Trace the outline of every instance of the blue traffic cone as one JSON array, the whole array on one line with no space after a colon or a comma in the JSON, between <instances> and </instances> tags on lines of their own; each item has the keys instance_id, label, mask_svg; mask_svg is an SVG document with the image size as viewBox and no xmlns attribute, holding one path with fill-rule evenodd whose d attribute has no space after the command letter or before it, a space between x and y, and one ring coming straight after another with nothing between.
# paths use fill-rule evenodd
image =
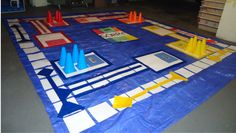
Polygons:
<instances>
[{"instance_id":1,"label":"blue traffic cone","mask_svg":"<svg viewBox=\"0 0 236 133\"><path fill-rule=\"evenodd\" d=\"M67 53L66 60L66 62L64 70L65 73L68 74L76 71L74 67L73 61L72 60L71 53Z\"/></svg>"},{"instance_id":2,"label":"blue traffic cone","mask_svg":"<svg viewBox=\"0 0 236 133\"><path fill-rule=\"evenodd\" d=\"M78 59L79 55L78 48L77 44L74 44L73 47L73 54L72 52L73 63L78 63Z\"/></svg>"},{"instance_id":3,"label":"blue traffic cone","mask_svg":"<svg viewBox=\"0 0 236 133\"><path fill-rule=\"evenodd\" d=\"M66 62L66 49L67 48L63 47L62 46L60 56L59 65L62 67L64 67Z\"/></svg>"},{"instance_id":4,"label":"blue traffic cone","mask_svg":"<svg viewBox=\"0 0 236 133\"><path fill-rule=\"evenodd\" d=\"M78 65L77 65L80 70L84 69L88 67L86 61L85 57L84 50L80 50L79 54L79 58Z\"/></svg>"}]
</instances>

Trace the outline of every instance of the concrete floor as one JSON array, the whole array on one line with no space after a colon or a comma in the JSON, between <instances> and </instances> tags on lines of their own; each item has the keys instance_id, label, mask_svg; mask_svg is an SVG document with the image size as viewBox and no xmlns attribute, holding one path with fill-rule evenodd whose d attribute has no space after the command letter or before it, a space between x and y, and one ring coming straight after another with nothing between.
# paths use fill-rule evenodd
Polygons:
<instances>
[{"instance_id":1,"label":"concrete floor","mask_svg":"<svg viewBox=\"0 0 236 133\"><path fill-rule=\"evenodd\" d=\"M43 105L32 84L18 57L17 53L11 42L5 27L2 25L1 33L2 55L2 132L53 132L48 116L44 109ZM234 80L218 93L185 117L165 130L165 132L236 132L236 96L235 98L236 90L236 80ZM113 10L139 10L143 12L144 16L155 20L187 29L187 30L209 36L214 36L214 34L197 29L197 18L198 6L190 2L175 1L170 4L168 2L162 1L163 2L134 4L104 8L94 9L96 8L63 8L63 13L76 13ZM22 13L7 14L3 14L2 17L32 16L41 16L45 15L48 9L55 9L55 7L36 8L28 8L26 12Z\"/></svg>"}]
</instances>

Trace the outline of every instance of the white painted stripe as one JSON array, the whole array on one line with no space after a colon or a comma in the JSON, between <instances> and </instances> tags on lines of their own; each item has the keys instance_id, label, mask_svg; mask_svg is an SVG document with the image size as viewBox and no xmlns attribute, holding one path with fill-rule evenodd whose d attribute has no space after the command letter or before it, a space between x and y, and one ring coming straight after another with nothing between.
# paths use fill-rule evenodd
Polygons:
<instances>
[{"instance_id":1,"label":"white painted stripe","mask_svg":"<svg viewBox=\"0 0 236 133\"><path fill-rule=\"evenodd\" d=\"M129 67L126 67L122 68L109 72L105 74L103 74L104 77L108 77L115 74L120 72L123 71L130 69Z\"/></svg>"},{"instance_id":2,"label":"white painted stripe","mask_svg":"<svg viewBox=\"0 0 236 133\"><path fill-rule=\"evenodd\" d=\"M94 89L90 86L85 86L87 87L84 87L74 91L73 92L74 95L77 95L86 91L88 91Z\"/></svg>"},{"instance_id":3,"label":"white painted stripe","mask_svg":"<svg viewBox=\"0 0 236 133\"><path fill-rule=\"evenodd\" d=\"M36 24L37 22L39 26L40 25L46 32L47 33L51 33L51 32L46 26L45 28L45 24L44 26L39 20L36 20Z\"/></svg>"},{"instance_id":4,"label":"white painted stripe","mask_svg":"<svg viewBox=\"0 0 236 133\"><path fill-rule=\"evenodd\" d=\"M137 64L134 64L127 67L133 68L139 66L139 65L144 66L140 63L135 63Z\"/></svg>"},{"instance_id":5,"label":"white painted stripe","mask_svg":"<svg viewBox=\"0 0 236 133\"><path fill-rule=\"evenodd\" d=\"M71 89L81 86L87 84L87 82L86 81L82 81L77 83L76 83L69 86L67 86Z\"/></svg>"},{"instance_id":6,"label":"white painted stripe","mask_svg":"<svg viewBox=\"0 0 236 133\"><path fill-rule=\"evenodd\" d=\"M146 68L143 64L142 67L140 67L133 70L137 72L147 69Z\"/></svg>"},{"instance_id":7,"label":"white painted stripe","mask_svg":"<svg viewBox=\"0 0 236 133\"><path fill-rule=\"evenodd\" d=\"M136 72L132 70L121 74L118 74L122 77L125 77L130 75L136 73Z\"/></svg>"},{"instance_id":8,"label":"white painted stripe","mask_svg":"<svg viewBox=\"0 0 236 133\"><path fill-rule=\"evenodd\" d=\"M89 83L99 80L105 77L102 76L98 76L87 80Z\"/></svg>"},{"instance_id":9,"label":"white painted stripe","mask_svg":"<svg viewBox=\"0 0 236 133\"><path fill-rule=\"evenodd\" d=\"M108 79L111 83L112 82L121 78L123 77L121 75L117 75L117 76L112 77Z\"/></svg>"},{"instance_id":10,"label":"white painted stripe","mask_svg":"<svg viewBox=\"0 0 236 133\"><path fill-rule=\"evenodd\" d=\"M96 83L92 84L93 89L94 88L98 88L106 85L110 83L109 82L108 80L103 80L101 81L100 81Z\"/></svg>"},{"instance_id":11,"label":"white painted stripe","mask_svg":"<svg viewBox=\"0 0 236 133\"><path fill-rule=\"evenodd\" d=\"M45 34L45 32L40 28L36 22L32 21L30 21L37 29L41 34Z\"/></svg>"}]
</instances>

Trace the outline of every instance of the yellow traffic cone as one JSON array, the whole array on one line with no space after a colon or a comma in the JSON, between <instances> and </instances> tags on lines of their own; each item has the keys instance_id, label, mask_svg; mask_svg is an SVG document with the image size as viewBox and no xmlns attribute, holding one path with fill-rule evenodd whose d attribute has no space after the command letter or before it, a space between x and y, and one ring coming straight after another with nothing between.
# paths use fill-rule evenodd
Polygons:
<instances>
[{"instance_id":1,"label":"yellow traffic cone","mask_svg":"<svg viewBox=\"0 0 236 133\"><path fill-rule=\"evenodd\" d=\"M193 38L190 38L188 42L185 50L186 50L186 51L191 53L193 50Z\"/></svg>"},{"instance_id":2,"label":"yellow traffic cone","mask_svg":"<svg viewBox=\"0 0 236 133\"><path fill-rule=\"evenodd\" d=\"M193 53L196 48L197 44L197 36L194 36L193 39Z\"/></svg>"},{"instance_id":3,"label":"yellow traffic cone","mask_svg":"<svg viewBox=\"0 0 236 133\"><path fill-rule=\"evenodd\" d=\"M197 57L201 57L201 43L200 39L197 43L196 47L194 51L194 53Z\"/></svg>"},{"instance_id":4,"label":"yellow traffic cone","mask_svg":"<svg viewBox=\"0 0 236 133\"><path fill-rule=\"evenodd\" d=\"M206 53L206 46L207 48L206 43L206 39L203 39L201 43L201 55L205 55Z\"/></svg>"},{"instance_id":5,"label":"yellow traffic cone","mask_svg":"<svg viewBox=\"0 0 236 133\"><path fill-rule=\"evenodd\" d=\"M137 15L136 11L134 11L133 16L133 22L136 22L137 20Z\"/></svg>"}]
</instances>

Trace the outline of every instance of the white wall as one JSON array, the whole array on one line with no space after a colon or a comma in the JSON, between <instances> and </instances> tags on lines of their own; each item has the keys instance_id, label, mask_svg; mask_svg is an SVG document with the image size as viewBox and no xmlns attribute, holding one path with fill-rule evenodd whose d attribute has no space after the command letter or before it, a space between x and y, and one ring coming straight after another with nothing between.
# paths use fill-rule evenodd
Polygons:
<instances>
[{"instance_id":1,"label":"white wall","mask_svg":"<svg viewBox=\"0 0 236 133\"><path fill-rule=\"evenodd\" d=\"M236 0L226 0L225 6L223 12L219 25L216 36L219 38L232 42L235 42L236 44Z\"/></svg>"}]
</instances>

